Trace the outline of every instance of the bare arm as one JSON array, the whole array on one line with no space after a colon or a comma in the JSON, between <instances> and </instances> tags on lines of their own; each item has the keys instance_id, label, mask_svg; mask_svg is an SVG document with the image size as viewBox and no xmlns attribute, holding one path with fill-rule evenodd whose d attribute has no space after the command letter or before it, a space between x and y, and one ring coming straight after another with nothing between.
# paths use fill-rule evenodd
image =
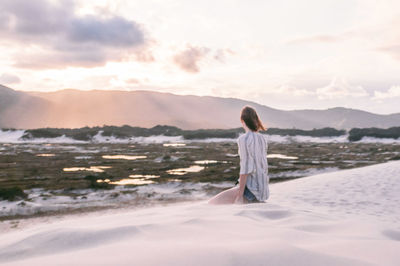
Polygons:
<instances>
[{"instance_id":1,"label":"bare arm","mask_svg":"<svg viewBox=\"0 0 400 266\"><path fill-rule=\"evenodd\" d=\"M249 169L249 165L248 160L249 160L248 151L245 142L243 138L239 138L241 139L238 139L238 151L240 158L240 162L239 181L239 185L235 199L235 202L239 202L242 203L243 201L243 196L246 184L247 178L251 171L251 169Z\"/></svg>"},{"instance_id":2,"label":"bare arm","mask_svg":"<svg viewBox=\"0 0 400 266\"><path fill-rule=\"evenodd\" d=\"M246 187L246 182L248 174L240 174L239 179L239 186L238 186L236 191L236 195L234 199L234 203L244 203L244 198L243 200L245 185Z\"/></svg>"},{"instance_id":3,"label":"bare arm","mask_svg":"<svg viewBox=\"0 0 400 266\"><path fill-rule=\"evenodd\" d=\"M240 174L239 179L239 195L242 196L243 196L248 174Z\"/></svg>"}]
</instances>

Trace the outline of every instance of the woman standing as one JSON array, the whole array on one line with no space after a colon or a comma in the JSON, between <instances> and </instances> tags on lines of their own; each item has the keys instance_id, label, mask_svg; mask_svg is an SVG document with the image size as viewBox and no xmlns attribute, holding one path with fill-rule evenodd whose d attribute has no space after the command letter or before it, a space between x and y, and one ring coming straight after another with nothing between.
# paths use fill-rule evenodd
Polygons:
<instances>
[{"instance_id":1,"label":"woman standing","mask_svg":"<svg viewBox=\"0 0 400 266\"><path fill-rule=\"evenodd\" d=\"M240 156L240 175L238 181L239 185L224 191L218 194L209 200L208 203L213 204L245 203L264 202L269 198L269 188L268 165L266 156L267 148L268 148L266 140L262 134L257 131L262 130L266 130L259 118L254 108L247 106L242 108L240 119L245 130L245 134L241 135L237 140L239 156Z\"/></svg>"}]
</instances>

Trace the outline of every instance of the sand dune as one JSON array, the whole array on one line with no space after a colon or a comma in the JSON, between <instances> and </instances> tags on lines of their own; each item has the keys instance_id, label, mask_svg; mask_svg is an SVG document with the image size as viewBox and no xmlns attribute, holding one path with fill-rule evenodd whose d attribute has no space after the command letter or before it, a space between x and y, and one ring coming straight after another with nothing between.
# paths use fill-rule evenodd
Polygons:
<instances>
[{"instance_id":1,"label":"sand dune","mask_svg":"<svg viewBox=\"0 0 400 266\"><path fill-rule=\"evenodd\" d=\"M208 205L205 201L155 207L139 210L104 212L81 216L70 216L8 232L0 235L0 263L7 265L205 265L385 265L398 265L400 258L400 192L400 160L387 163L361 168L328 173L271 185L271 196L268 202L249 205Z\"/></svg>"}]
</instances>

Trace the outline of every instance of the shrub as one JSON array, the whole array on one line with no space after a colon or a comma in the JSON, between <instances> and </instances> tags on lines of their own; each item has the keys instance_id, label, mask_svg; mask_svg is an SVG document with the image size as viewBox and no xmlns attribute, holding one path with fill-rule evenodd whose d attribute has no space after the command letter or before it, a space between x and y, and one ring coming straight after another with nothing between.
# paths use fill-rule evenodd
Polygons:
<instances>
[{"instance_id":1,"label":"shrub","mask_svg":"<svg viewBox=\"0 0 400 266\"><path fill-rule=\"evenodd\" d=\"M0 188L0 198L4 200L13 201L27 198L28 195L20 188L18 187L13 187L11 188Z\"/></svg>"},{"instance_id":2,"label":"shrub","mask_svg":"<svg viewBox=\"0 0 400 266\"><path fill-rule=\"evenodd\" d=\"M308 130L294 129L287 129L271 128L267 129L267 134L272 135L278 135L287 136L285 135L294 136L299 135L303 136L322 137L328 137L341 136L346 134L346 130L339 130L332 128L327 127L325 128Z\"/></svg>"},{"instance_id":3,"label":"shrub","mask_svg":"<svg viewBox=\"0 0 400 266\"><path fill-rule=\"evenodd\" d=\"M375 128L354 128L349 131L349 138L348 136L349 141L358 141L362 139L364 137L385 138L390 138L395 139L400 138L400 127L392 127L387 129Z\"/></svg>"},{"instance_id":4,"label":"shrub","mask_svg":"<svg viewBox=\"0 0 400 266\"><path fill-rule=\"evenodd\" d=\"M89 181L89 185L88 188L97 189L113 189L114 187L115 186L106 182L97 182L98 179L103 179L103 178L98 176L92 175L88 175L83 178Z\"/></svg>"},{"instance_id":5,"label":"shrub","mask_svg":"<svg viewBox=\"0 0 400 266\"><path fill-rule=\"evenodd\" d=\"M234 138L238 137L239 133L244 131L240 128L235 128L237 129L211 129L189 130L184 131L183 134L184 139L197 139L216 138Z\"/></svg>"},{"instance_id":6,"label":"shrub","mask_svg":"<svg viewBox=\"0 0 400 266\"><path fill-rule=\"evenodd\" d=\"M25 130L25 132L23 136L22 137L23 139L42 138L54 138L62 136L63 135L57 132L56 132L50 128L46 128L42 129L35 129Z\"/></svg>"}]
</instances>

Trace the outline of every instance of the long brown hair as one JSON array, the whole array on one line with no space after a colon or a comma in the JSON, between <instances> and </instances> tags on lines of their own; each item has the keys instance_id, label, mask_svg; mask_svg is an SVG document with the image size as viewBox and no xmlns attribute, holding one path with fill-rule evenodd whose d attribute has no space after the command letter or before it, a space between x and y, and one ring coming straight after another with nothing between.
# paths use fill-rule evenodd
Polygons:
<instances>
[{"instance_id":1,"label":"long brown hair","mask_svg":"<svg viewBox=\"0 0 400 266\"><path fill-rule=\"evenodd\" d=\"M247 105L242 108L240 119L244 121L246 125L250 130L255 131L261 130L265 131L266 129L262 122L260 120L255 109L252 107Z\"/></svg>"}]
</instances>

